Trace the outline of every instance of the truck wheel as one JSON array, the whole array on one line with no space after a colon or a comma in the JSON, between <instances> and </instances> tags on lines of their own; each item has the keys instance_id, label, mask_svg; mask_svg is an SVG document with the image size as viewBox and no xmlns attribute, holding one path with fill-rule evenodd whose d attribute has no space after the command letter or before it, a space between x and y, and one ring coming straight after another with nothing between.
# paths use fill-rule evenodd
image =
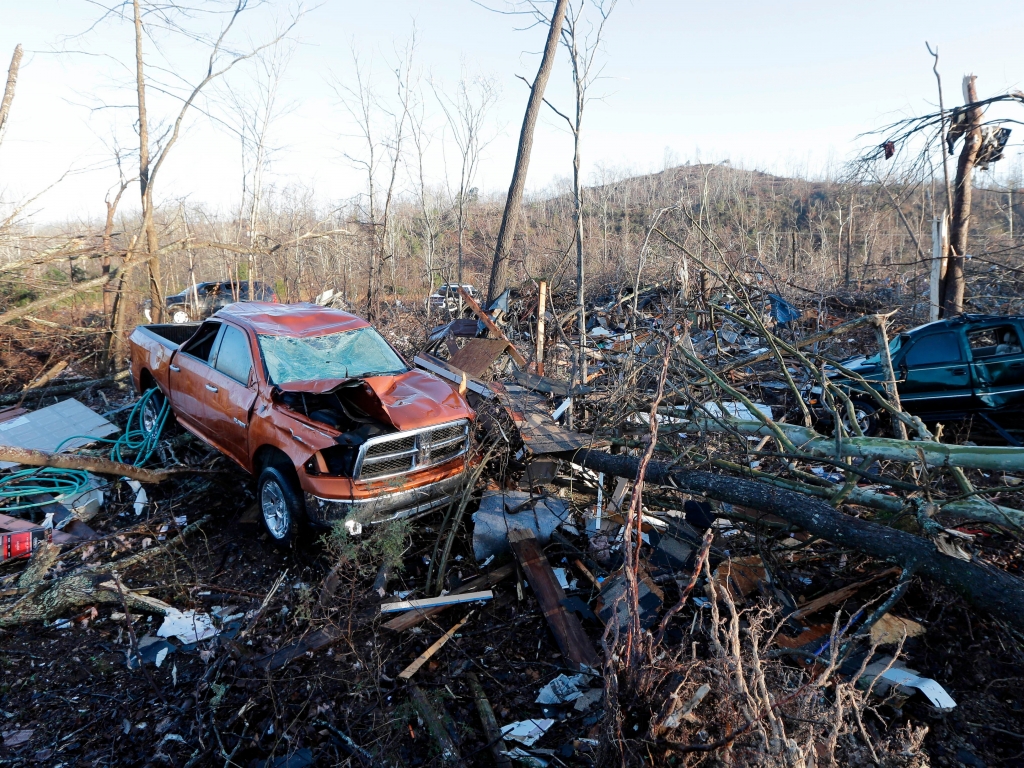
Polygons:
<instances>
[{"instance_id":1,"label":"truck wheel","mask_svg":"<svg viewBox=\"0 0 1024 768\"><path fill-rule=\"evenodd\" d=\"M867 403L854 400L852 404L857 423L865 436L874 436L879 433L880 423L879 415L876 408L872 405ZM855 434L845 408L843 408L843 425L849 435Z\"/></svg>"},{"instance_id":2,"label":"truck wheel","mask_svg":"<svg viewBox=\"0 0 1024 768\"><path fill-rule=\"evenodd\" d=\"M278 466L267 466L261 472L258 482L258 499L264 527L274 544L282 548L289 548L297 537L304 512L301 494L294 479Z\"/></svg>"},{"instance_id":3,"label":"truck wheel","mask_svg":"<svg viewBox=\"0 0 1024 768\"><path fill-rule=\"evenodd\" d=\"M141 418L143 429L150 433L154 429L158 422L161 409L166 401L164 394L154 385L155 390L146 402L142 414ZM173 414L168 414L167 423L173 419Z\"/></svg>"}]
</instances>

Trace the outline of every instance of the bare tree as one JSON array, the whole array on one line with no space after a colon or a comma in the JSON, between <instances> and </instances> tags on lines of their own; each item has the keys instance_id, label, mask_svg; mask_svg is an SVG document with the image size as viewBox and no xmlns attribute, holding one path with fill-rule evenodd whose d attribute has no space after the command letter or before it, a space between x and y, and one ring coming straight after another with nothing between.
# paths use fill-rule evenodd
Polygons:
<instances>
[{"instance_id":1,"label":"bare tree","mask_svg":"<svg viewBox=\"0 0 1024 768\"><path fill-rule=\"evenodd\" d=\"M556 5L553 13L540 66L533 82L521 130L516 161L497 240L488 291L488 302L492 301L508 286L509 260L519 220L536 123L539 116L545 89L553 67L557 47L569 0L556 0Z\"/></svg>"},{"instance_id":2,"label":"bare tree","mask_svg":"<svg viewBox=\"0 0 1024 768\"><path fill-rule=\"evenodd\" d=\"M14 95L21 61L23 54L23 50L21 44L17 44L15 48L10 65L4 93L0 106L0 143L2 143L8 122L10 110Z\"/></svg>"},{"instance_id":3,"label":"bare tree","mask_svg":"<svg viewBox=\"0 0 1024 768\"><path fill-rule=\"evenodd\" d=\"M253 283L261 271L257 262L258 244L261 237L260 220L265 194L265 176L276 148L271 143L272 124L283 114L284 108L279 99L280 86L292 54L292 48L280 43L258 53L254 58L255 65L250 82L246 85L230 84L227 89L229 101L235 116L236 128L241 144L242 176L242 191L239 226L245 225L244 239L249 243L247 278L249 282L249 297L255 298ZM243 240L241 231L237 239Z\"/></svg>"},{"instance_id":4,"label":"bare tree","mask_svg":"<svg viewBox=\"0 0 1024 768\"><path fill-rule=\"evenodd\" d=\"M284 29L267 42L240 53L229 48L226 43L240 15L249 9L249 0L235 0L219 33L210 38L182 27L183 19L194 15L194 9L172 3L143 4L140 0L132 0L135 41L135 71L139 142L139 174L142 211L142 226L145 234L148 259L150 296L154 321L161 321L163 303L159 238L154 219L153 187L159 172L179 137L184 119L204 89L237 65L278 42L288 34L302 13L300 8ZM149 22L145 17L150 17L154 26L160 29L176 31L207 43L210 51L205 71L197 83L186 85L181 106L169 130L153 148L150 141L151 120L147 107L147 78L143 44ZM120 4L109 10L116 13L125 7Z\"/></svg>"},{"instance_id":5,"label":"bare tree","mask_svg":"<svg viewBox=\"0 0 1024 768\"><path fill-rule=\"evenodd\" d=\"M457 229L457 280L460 285L464 282L464 252L469 198L482 151L494 138L484 138L485 125L489 113L497 102L500 91L492 79L480 76L470 78L464 70L453 98L435 90L436 97L445 115L451 133L460 155L460 166L458 192L454 197Z\"/></svg>"},{"instance_id":6,"label":"bare tree","mask_svg":"<svg viewBox=\"0 0 1024 768\"><path fill-rule=\"evenodd\" d=\"M574 110L571 117L556 108L546 99L548 106L565 120L573 136L574 145L573 168L573 194L576 254L577 258L577 307L580 344L577 370L582 384L587 379L586 336L584 237L584 200L580 175L581 161L581 140L584 110L589 98L589 89L604 68L596 65L605 25L618 0L580 0L575 4L570 0L562 33L562 42L569 55L575 96ZM543 16L542 11L530 0L536 14ZM592 13L587 12L588 7L592 8Z\"/></svg>"},{"instance_id":7,"label":"bare tree","mask_svg":"<svg viewBox=\"0 0 1024 768\"><path fill-rule=\"evenodd\" d=\"M353 49L354 85L335 77L332 84L343 106L357 126L358 135L365 145L365 154L345 154L346 159L365 173L367 181L367 227L371 230L367 282L367 317L374 320L378 313L381 274L386 260L394 256L389 250L388 230L405 138L412 105L411 83L415 32L392 69L395 79L396 103L390 103L379 95L373 82L372 67L363 65L357 52ZM377 179L380 166L385 160L388 171L387 179L382 183Z\"/></svg>"},{"instance_id":8,"label":"bare tree","mask_svg":"<svg viewBox=\"0 0 1024 768\"><path fill-rule=\"evenodd\" d=\"M414 168L410 169L417 195L423 256L425 281L428 288L428 294L432 290L435 270L435 253L441 226L442 214L439 195L428 187L425 169L425 160L434 135L427 125L425 102L421 99L410 111L410 136L416 152ZM429 320L431 307L428 299L426 310Z\"/></svg>"}]
</instances>

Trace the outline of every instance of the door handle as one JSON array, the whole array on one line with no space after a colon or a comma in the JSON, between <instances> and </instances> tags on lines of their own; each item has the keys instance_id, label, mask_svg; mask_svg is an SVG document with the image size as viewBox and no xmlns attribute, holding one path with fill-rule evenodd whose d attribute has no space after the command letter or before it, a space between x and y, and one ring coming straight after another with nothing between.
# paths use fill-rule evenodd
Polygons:
<instances>
[{"instance_id":1,"label":"door handle","mask_svg":"<svg viewBox=\"0 0 1024 768\"><path fill-rule=\"evenodd\" d=\"M176 372L180 372L180 368L178 366L171 364L169 367L171 371Z\"/></svg>"},{"instance_id":2,"label":"door handle","mask_svg":"<svg viewBox=\"0 0 1024 768\"><path fill-rule=\"evenodd\" d=\"M1009 365L1009 367L1013 368L1017 368L1024 367L1024 363L1020 362L1014 362Z\"/></svg>"},{"instance_id":3,"label":"door handle","mask_svg":"<svg viewBox=\"0 0 1024 768\"><path fill-rule=\"evenodd\" d=\"M214 393L216 393L220 390L218 388L212 385L207 383L208 384L205 384L206 389Z\"/></svg>"},{"instance_id":4,"label":"door handle","mask_svg":"<svg viewBox=\"0 0 1024 768\"><path fill-rule=\"evenodd\" d=\"M951 370L951 373L955 375L963 375L967 373L966 369L964 368L956 368Z\"/></svg>"},{"instance_id":5,"label":"door handle","mask_svg":"<svg viewBox=\"0 0 1024 768\"><path fill-rule=\"evenodd\" d=\"M240 420L236 417L232 417L235 424L243 428L247 427L246 423Z\"/></svg>"}]
</instances>

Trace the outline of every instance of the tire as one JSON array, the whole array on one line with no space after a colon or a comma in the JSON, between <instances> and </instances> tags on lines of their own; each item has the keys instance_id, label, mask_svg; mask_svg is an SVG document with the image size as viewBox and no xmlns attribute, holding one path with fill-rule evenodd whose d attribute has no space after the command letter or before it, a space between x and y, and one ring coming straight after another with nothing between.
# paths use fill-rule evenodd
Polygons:
<instances>
[{"instance_id":1,"label":"tire","mask_svg":"<svg viewBox=\"0 0 1024 768\"><path fill-rule=\"evenodd\" d=\"M880 417L875 407L868 403L861 401L853 400L852 403L857 422L865 436L875 436L879 434L880 430ZM848 434L854 435L855 433L851 426L845 407L842 411L843 414L842 423Z\"/></svg>"},{"instance_id":2,"label":"tire","mask_svg":"<svg viewBox=\"0 0 1024 768\"><path fill-rule=\"evenodd\" d=\"M264 468L259 475L257 493L263 527L273 543L280 548L290 548L298 537L305 514L303 497L291 472L281 467L272 465Z\"/></svg>"},{"instance_id":3,"label":"tire","mask_svg":"<svg viewBox=\"0 0 1024 768\"><path fill-rule=\"evenodd\" d=\"M178 308L171 311L171 319L173 324L182 324L192 322L188 311Z\"/></svg>"},{"instance_id":4,"label":"tire","mask_svg":"<svg viewBox=\"0 0 1024 768\"><path fill-rule=\"evenodd\" d=\"M141 422L143 427L147 432L152 430L158 420L160 412L166 400L162 391L157 388L147 401L141 416ZM173 415L169 414L165 425L172 420Z\"/></svg>"}]
</instances>

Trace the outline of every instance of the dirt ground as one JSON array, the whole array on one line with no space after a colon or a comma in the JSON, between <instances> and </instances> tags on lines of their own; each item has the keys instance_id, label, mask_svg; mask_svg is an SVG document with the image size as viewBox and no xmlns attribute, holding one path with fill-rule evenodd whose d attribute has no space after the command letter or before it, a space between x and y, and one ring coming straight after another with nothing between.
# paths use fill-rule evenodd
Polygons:
<instances>
[{"instance_id":1,"label":"dirt ground","mask_svg":"<svg viewBox=\"0 0 1024 768\"><path fill-rule=\"evenodd\" d=\"M148 509L136 517L132 492L124 483L111 488L110 504L91 524L104 538L65 553L59 568L161 544L160 537L205 515L211 519L187 545L187 556L155 558L151 565L121 574L126 585L179 607L243 616L244 638L228 631L196 648L179 648L143 671L126 667L132 645L123 611L101 608L60 626L23 626L2 631L0 710L4 733L31 732L27 741L0 750L2 765L126 766L226 764L220 752L231 755L231 764L251 767L356 764L342 734L390 765L438 765L437 750L412 708L397 673L471 609L472 619L415 677L444 715L468 765L494 764L464 674L476 672L500 722L551 716L558 720L536 745L550 750L553 765L594 765L603 735L600 705L582 714L566 708L546 711L534 701L540 687L568 669L528 588L520 598L510 581L494 589L497 598L481 606L451 608L412 632L396 633L381 628L380 597L370 589L378 568L374 561L348 563L335 594L321 604L325 576L334 563L322 540L309 538L293 551L281 552L268 542L250 509L253 499L250 479L204 447L179 441L177 460L198 463L210 473L155 487ZM906 665L939 681L959 705L950 713L940 713L918 698L876 706L864 725L870 735L911 722L930 727L924 746L932 765L1018 765L1024 758L1024 709L1018 691L1024 679L1024 651L1019 638L997 619L979 616L956 597L928 583L916 581L898 611L928 627L924 636L909 640L904 648ZM419 519L409 528L402 569L388 585L389 593L422 587L441 513ZM873 565L851 555L837 568L839 553L832 551L787 574L810 581L803 590L812 596ZM341 640L269 673L258 662L262 657L329 623L345 630ZM456 541L452 578L464 580L477 572L467 534ZM134 614L132 624L136 640L153 633L160 620ZM641 733L653 713L640 709L624 713ZM553 565L573 555L555 542L545 551ZM702 609L687 606L675 624L685 629ZM262 603L282 573L284 579L269 601ZM600 638L598 625L589 624L590 637ZM1019 549L1010 567L1020 571Z\"/></svg>"}]
</instances>

